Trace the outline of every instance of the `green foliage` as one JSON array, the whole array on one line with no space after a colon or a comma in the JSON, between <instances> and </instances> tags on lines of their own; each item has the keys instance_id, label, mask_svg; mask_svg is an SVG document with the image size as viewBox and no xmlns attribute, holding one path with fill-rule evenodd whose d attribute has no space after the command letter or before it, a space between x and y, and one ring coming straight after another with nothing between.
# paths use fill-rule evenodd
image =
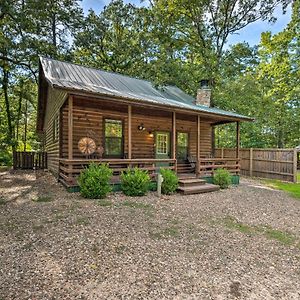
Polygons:
<instances>
[{"instance_id":1,"label":"green foliage","mask_svg":"<svg viewBox=\"0 0 300 300\"><path fill-rule=\"evenodd\" d=\"M146 194L149 189L150 183L150 177L147 171L144 171L137 168L132 169L134 170L129 170L129 168L126 172L122 172L121 177L121 188L124 194L128 196L142 196Z\"/></svg>"},{"instance_id":2,"label":"green foliage","mask_svg":"<svg viewBox=\"0 0 300 300\"><path fill-rule=\"evenodd\" d=\"M300 124L299 53L299 1L294 1L292 19L285 30L275 35L264 33L259 47L250 47L246 42L227 47L228 37L258 19L273 20L274 9L280 5L285 9L290 0L268 1L218 1L218 6L212 1L155 0L147 7L140 7L117 0L112 1L98 14L91 10L84 17L80 1L57 0L47 1L12 1L4 0L1 7L0 30L0 164L11 164L9 157L12 149L25 149L39 150L40 144L35 129L37 102L37 85L38 59L39 55L61 59L150 80L158 87L170 84L180 87L194 97L200 80L204 78L212 79L213 85L213 104L217 107L252 116L256 119L255 123L246 123L241 125L241 142L243 147L293 147L300 144L299 129ZM235 146L234 125L220 127L215 135L218 147Z\"/></svg>"},{"instance_id":3,"label":"green foliage","mask_svg":"<svg viewBox=\"0 0 300 300\"><path fill-rule=\"evenodd\" d=\"M231 183L231 176L228 170L220 168L219 168L214 172L213 179L214 184L219 185L221 189L223 189L228 188Z\"/></svg>"},{"instance_id":4,"label":"green foliage","mask_svg":"<svg viewBox=\"0 0 300 300\"><path fill-rule=\"evenodd\" d=\"M85 170L81 172L78 179L78 183L80 187L80 192L83 197L92 199L96 199L105 198L110 191L111 191L110 180L112 176L112 170L105 164L98 165L92 162Z\"/></svg>"},{"instance_id":5,"label":"green foliage","mask_svg":"<svg viewBox=\"0 0 300 300\"><path fill-rule=\"evenodd\" d=\"M161 190L163 194L171 194L175 192L177 190L178 186L178 178L176 174L176 173L171 170L162 168L160 171L161 175L163 176L162 189L163 190Z\"/></svg>"},{"instance_id":6,"label":"green foliage","mask_svg":"<svg viewBox=\"0 0 300 300\"><path fill-rule=\"evenodd\" d=\"M10 152L6 151L1 151L0 149L0 166L11 166L12 164L12 156Z\"/></svg>"}]
</instances>

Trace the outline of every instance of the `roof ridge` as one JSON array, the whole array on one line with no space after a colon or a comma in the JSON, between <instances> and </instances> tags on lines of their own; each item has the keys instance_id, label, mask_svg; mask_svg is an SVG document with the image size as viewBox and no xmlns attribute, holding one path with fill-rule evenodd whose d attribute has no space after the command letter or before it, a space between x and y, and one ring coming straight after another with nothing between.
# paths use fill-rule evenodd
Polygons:
<instances>
[{"instance_id":1,"label":"roof ridge","mask_svg":"<svg viewBox=\"0 0 300 300\"><path fill-rule=\"evenodd\" d=\"M133 79L150 83L153 87L154 86L152 81L147 79L143 79L131 76L117 72L116 72L105 70L98 68L84 65L77 63L67 61L63 60L56 59L40 55L39 58L40 60L43 59L60 62L62 63L66 63L66 64L78 66L83 68L92 69L92 70L104 72L113 75L117 75L131 79ZM165 85L162 87L173 87L179 89L176 85L172 85L168 84L169 85Z\"/></svg>"}]
</instances>

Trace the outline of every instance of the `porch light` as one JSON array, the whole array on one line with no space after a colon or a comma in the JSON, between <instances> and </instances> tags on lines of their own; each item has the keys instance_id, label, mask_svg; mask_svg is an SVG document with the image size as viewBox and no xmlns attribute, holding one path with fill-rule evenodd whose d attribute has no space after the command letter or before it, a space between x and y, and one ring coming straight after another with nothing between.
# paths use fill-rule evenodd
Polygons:
<instances>
[{"instance_id":1,"label":"porch light","mask_svg":"<svg viewBox=\"0 0 300 300\"><path fill-rule=\"evenodd\" d=\"M154 136L153 132L151 131L149 131L149 137L153 138Z\"/></svg>"},{"instance_id":2,"label":"porch light","mask_svg":"<svg viewBox=\"0 0 300 300\"><path fill-rule=\"evenodd\" d=\"M143 131L145 130L145 128L142 122L138 127L138 130Z\"/></svg>"}]
</instances>

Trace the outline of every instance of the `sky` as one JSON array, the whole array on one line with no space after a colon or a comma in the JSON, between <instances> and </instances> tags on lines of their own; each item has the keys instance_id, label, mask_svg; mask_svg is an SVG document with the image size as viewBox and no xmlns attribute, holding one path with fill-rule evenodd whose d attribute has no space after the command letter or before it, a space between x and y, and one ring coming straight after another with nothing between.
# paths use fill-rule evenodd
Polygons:
<instances>
[{"instance_id":1,"label":"sky","mask_svg":"<svg viewBox=\"0 0 300 300\"><path fill-rule=\"evenodd\" d=\"M289 7L285 15L282 14L282 7L277 7L274 14L277 20L274 24L271 24L266 21L258 21L249 25L237 33L229 37L227 45L234 44L245 41L249 43L251 46L259 44L261 33L265 31L271 31L272 33L276 33L282 31L286 26L289 22L291 18L291 8ZM102 10L104 6L109 4L110 0L82 0L81 4L83 8L85 15L89 9L93 9L97 14ZM125 3L130 3L134 4L138 6L148 5L148 0L141 1L139 0L124 0Z\"/></svg>"}]
</instances>

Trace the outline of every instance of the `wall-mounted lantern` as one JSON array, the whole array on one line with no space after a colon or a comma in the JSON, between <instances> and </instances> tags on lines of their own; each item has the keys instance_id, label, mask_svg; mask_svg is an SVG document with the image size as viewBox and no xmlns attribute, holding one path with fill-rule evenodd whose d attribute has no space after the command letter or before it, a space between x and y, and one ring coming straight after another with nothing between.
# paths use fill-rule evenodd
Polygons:
<instances>
[{"instance_id":1,"label":"wall-mounted lantern","mask_svg":"<svg viewBox=\"0 0 300 300\"><path fill-rule=\"evenodd\" d=\"M143 131L145 130L145 128L142 122L138 127L138 130Z\"/></svg>"}]
</instances>

